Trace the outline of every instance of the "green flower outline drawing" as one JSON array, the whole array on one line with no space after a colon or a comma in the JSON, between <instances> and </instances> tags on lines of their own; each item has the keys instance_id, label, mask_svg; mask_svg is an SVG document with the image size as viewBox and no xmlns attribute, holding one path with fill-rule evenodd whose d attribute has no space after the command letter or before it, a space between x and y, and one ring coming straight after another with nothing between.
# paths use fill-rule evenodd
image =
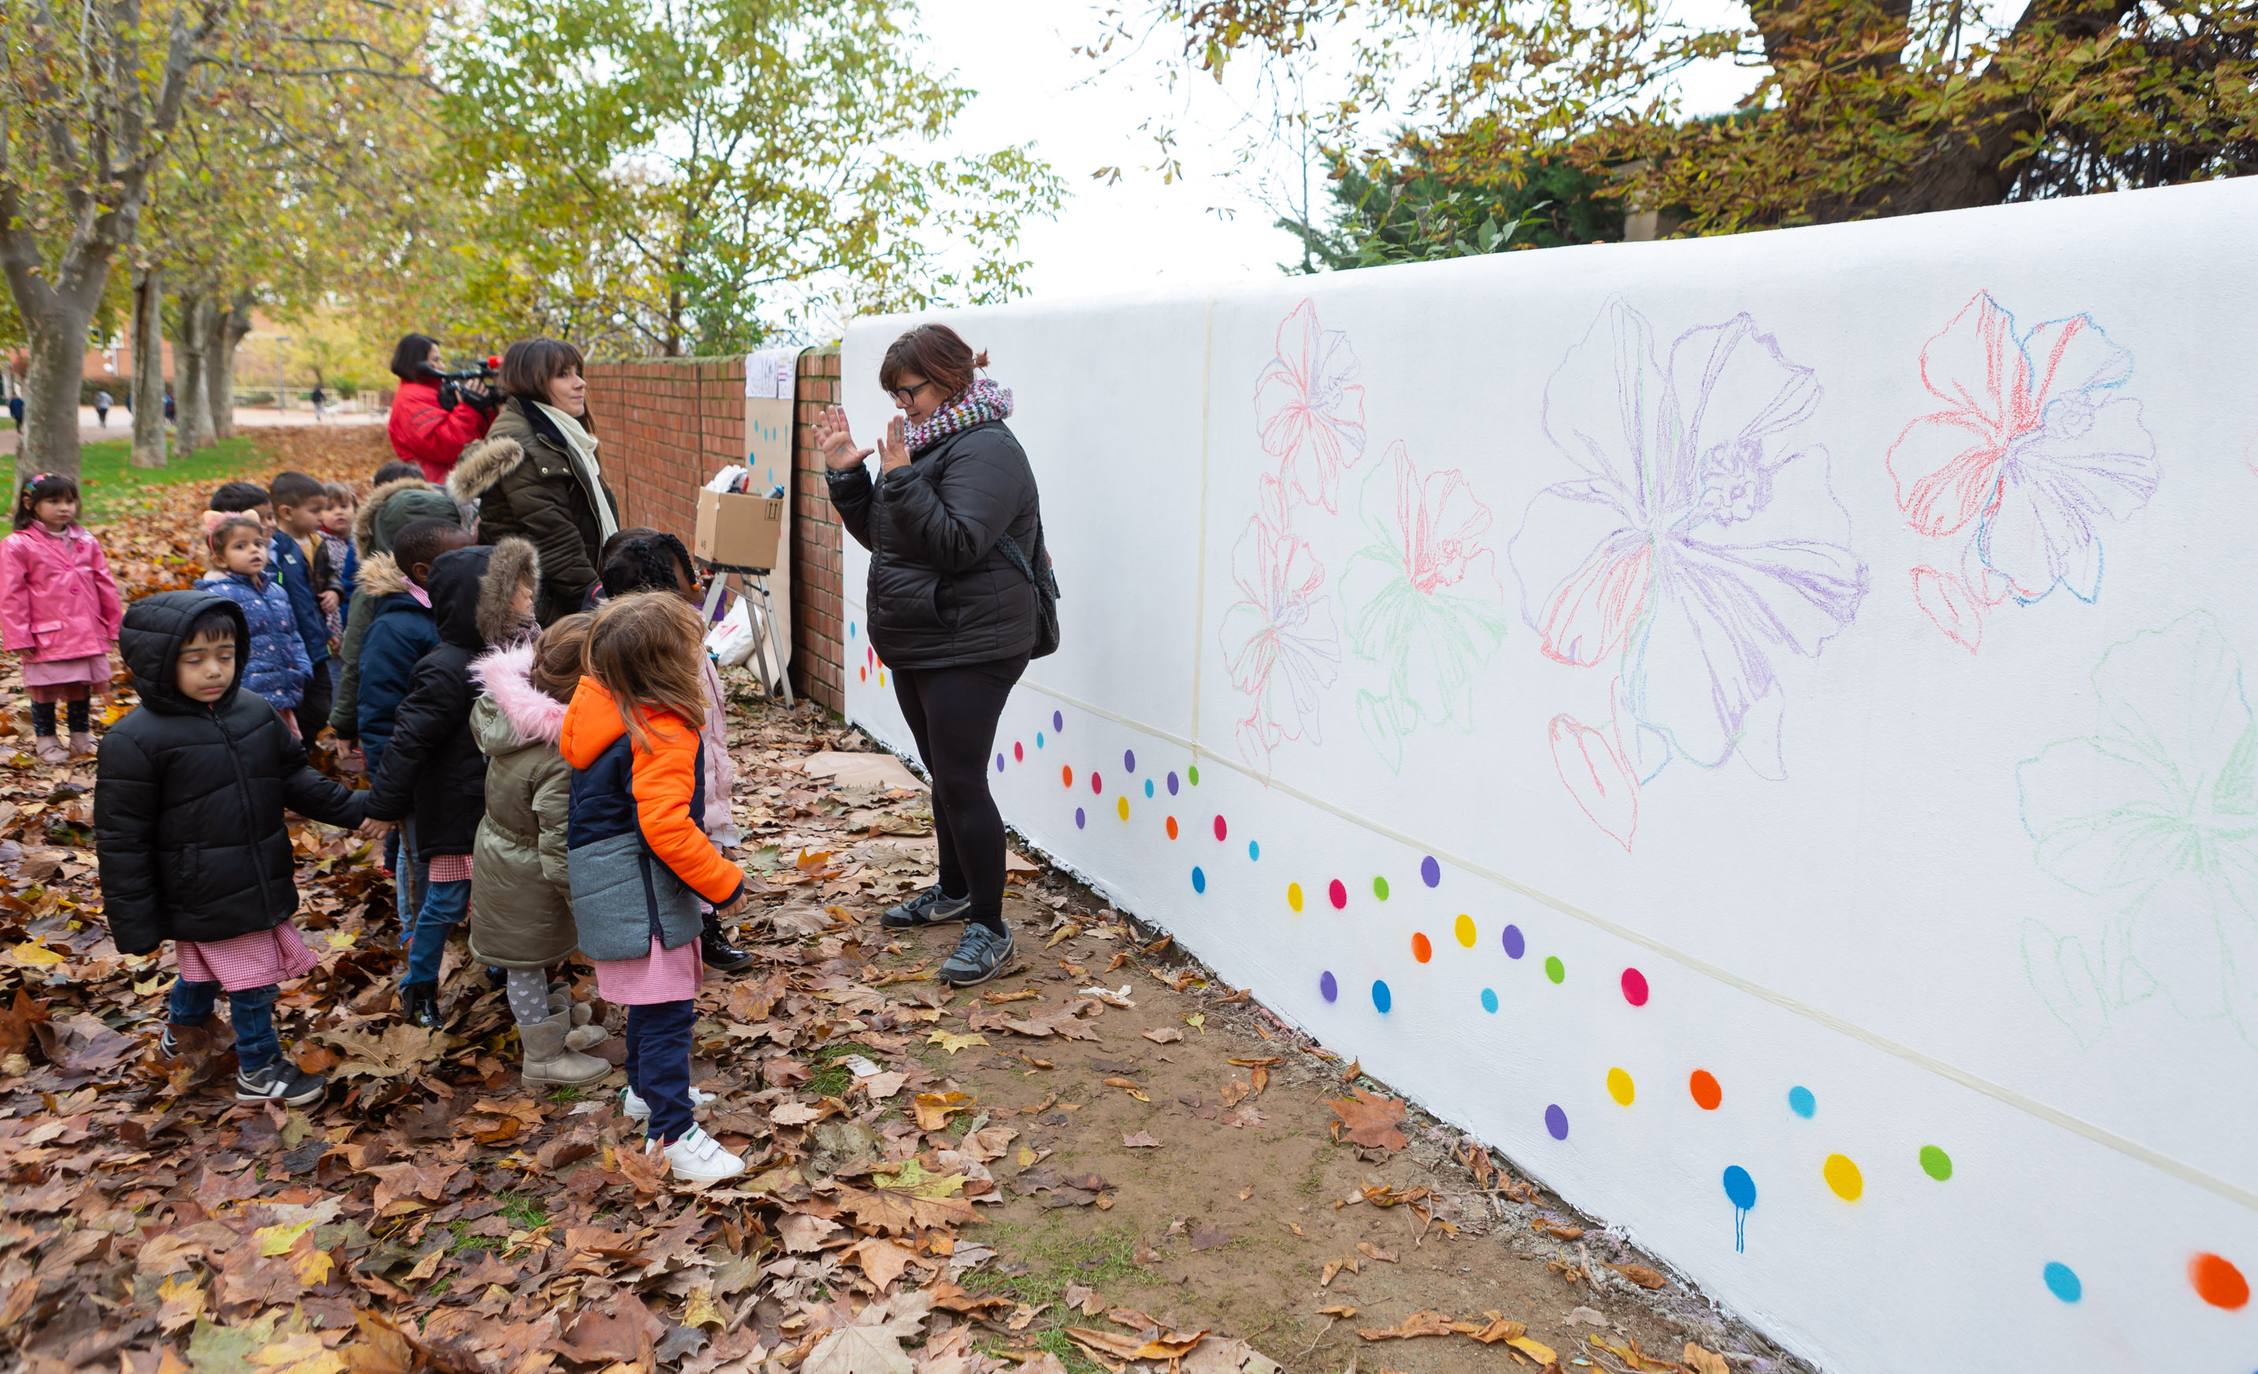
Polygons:
<instances>
[{"instance_id":1,"label":"green flower outline drawing","mask_svg":"<svg viewBox=\"0 0 2258 1374\"><path fill-rule=\"evenodd\" d=\"M1360 496L1363 520L1374 541L1350 556L1342 571L1342 599L1350 608L1349 643L1356 656L1383 669L1385 691L1357 690L1355 705L1365 735L1391 770L1401 771L1404 740L1425 723L1470 731L1473 724L1473 688L1478 672L1503 644L1509 619L1493 550L1481 541L1493 519L1457 468L1421 475L1399 439L1364 481Z\"/></svg>"},{"instance_id":2,"label":"green flower outline drawing","mask_svg":"<svg viewBox=\"0 0 2258 1374\"><path fill-rule=\"evenodd\" d=\"M2091 674L2099 719L2093 736L2057 741L2017 766L2022 824L2035 843L2034 863L2057 881L2104 904L2099 932L2063 935L2034 918L2022 926L2022 951L2031 986L2082 1045L2092 1043L2116 1012L2161 992L2181 1015L2192 1020L2229 1019L2243 1039L2258 1047L2258 729L2244 687L2242 661L2208 612L2196 610L2160 630L2143 631L2107 650Z\"/></svg>"}]
</instances>

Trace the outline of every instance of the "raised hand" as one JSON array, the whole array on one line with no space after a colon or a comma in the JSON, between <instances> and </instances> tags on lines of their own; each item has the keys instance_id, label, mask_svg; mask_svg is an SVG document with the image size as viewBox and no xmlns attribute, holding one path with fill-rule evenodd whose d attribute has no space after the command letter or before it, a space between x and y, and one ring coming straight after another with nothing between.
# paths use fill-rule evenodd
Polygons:
<instances>
[{"instance_id":1,"label":"raised hand","mask_svg":"<svg viewBox=\"0 0 2258 1374\"><path fill-rule=\"evenodd\" d=\"M881 469L887 471L908 466L911 460L904 437L905 431L903 418L897 415L890 421L886 435L880 442Z\"/></svg>"},{"instance_id":2,"label":"raised hand","mask_svg":"<svg viewBox=\"0 0 2258 1374\"><path fill-rule=\"evenodd\" d=\"M837 406L830 406L817 418L814 428L814 439L828 469L843 471L859 465L869 456L871 449L856 449L844 410Z\"/></svg>"}]
</instances>

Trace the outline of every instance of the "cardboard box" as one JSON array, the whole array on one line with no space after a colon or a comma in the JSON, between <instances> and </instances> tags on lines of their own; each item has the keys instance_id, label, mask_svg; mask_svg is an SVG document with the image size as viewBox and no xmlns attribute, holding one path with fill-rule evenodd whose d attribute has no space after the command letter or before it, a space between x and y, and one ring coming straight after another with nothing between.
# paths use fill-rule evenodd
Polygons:
<instances>
[{"instance_id":1,"label":"cardboard box","mask_svg":"<svg viewBox=\"0 0 2258 1374\"><path fill-rule=\"evenodd\" d=\"M716 565L766 570L779 566L781 539L785 516L785 499L701 489L698 493L692 551L697 558Z\"/></svg>"}]
</instances>

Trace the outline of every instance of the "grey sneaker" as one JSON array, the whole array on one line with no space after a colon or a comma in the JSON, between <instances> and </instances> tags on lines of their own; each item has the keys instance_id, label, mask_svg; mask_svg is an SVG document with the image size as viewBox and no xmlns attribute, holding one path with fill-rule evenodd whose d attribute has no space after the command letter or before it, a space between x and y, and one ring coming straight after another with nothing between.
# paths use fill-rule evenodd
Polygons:
<instances>
[{"instance_id":1,"label":"grey sneaker","mask_svg":"<svg viewBox=\"0 0 2258 1374\"><path fill-rule=\"evenodd\" d=\"M939 971L941 979L952 986L965 987L989 981L1003 972L1014 952L1015 942L1008 928L1000 933L984 924L970 924L966 929L952 955L944 962Z\"/></svg>"},{"instance_id":2,"label":"grey sneaker","mask_svg":"<svg viewBox=\"0 0 2258 1374\"><path fill-rule=\"evenodd\" d=\"M280 1103L290 1106L305 1106L320 1100L326 1092L327 1084L325 1078L303 1072L285 1058L254 1073L238 1072L236 1083L236 1101L250 1103Z\"/></svg>"},{"instance_id":3,"label":"grey sneaker","mask_svg":"<svg viewBox=\"0 0 2258 1374\"><path fill-rule=\"evenodd\" d=\"M940 885L936 884L913 897L886 910L881 917L881 926L894 929L918 927L963 919L970 906L969 897L951 897L945 894Z\"/></svg>"}]
</instances>

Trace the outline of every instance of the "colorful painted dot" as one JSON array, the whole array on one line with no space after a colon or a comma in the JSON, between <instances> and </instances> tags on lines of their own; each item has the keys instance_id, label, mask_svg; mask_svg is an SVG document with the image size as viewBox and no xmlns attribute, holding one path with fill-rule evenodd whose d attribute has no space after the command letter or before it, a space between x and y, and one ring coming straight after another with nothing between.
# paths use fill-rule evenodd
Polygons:
<instances>
[{"instance_id":1,"label":"colorful painted dot","mask_svg":"<svg viewBox=\"0 0 2258 1374\"><path fill-rule=\"evenodd\" d=\"M1558 956L1547 956L1544 966L1545 974L1549 981L1556 985L1563 983L1565 976L1565 969L1563 963Z\"/></svg>"},{"instance_id":2,"label":"colorful painted dot","mask_svg":"<svg viewBox=\"0 0 2258 1374\"><path fill-rule=\"evenodd\" d=\"M1642 972L1635 968L1626 968L1621 975L1621 989L1626 1000L1630 1005L1637 1007L1645 1005L1649 997L1649 987L1646 979Z\"/></svg>"},{"instance_id":3,"label":"colorful painted dot","mask_svg":"<svg viewBox=\"0 0 2258 1374\"><path fill-rule=\"evenodd\" d=\"M1696 1104L1705 1111L1715 1111L1721 1104L1721 1087L1714 1075L1705 1069L1696 1069L1689 1077L1689 1092Z\"/></svg>"},{"instance_id":4,"label":"colorful painted dot","mask_svg":"<svg viewBox=\"0 0 2258 1374\"><path fill-rule=\"evenodd\" d=\"M883 688L886 684L886 675L885 671L882 667L878 673L878 685Z\"/></svg>"},{"instance_id":5,"label":"colorful painted dot","mask_svg":"<svg viewBox=\"0 0 2258 1374\"><path fill-rule=\"evenodd\" d=\"M2236 1265L2219 1255L2207 1252L2196 1255L2189 1263L2189 1278L2199 1297L2208 1304L2226 1310L2240 1310L2250 1299L2250 1285Z\"/></svg>"},{"instance_id":6,"label":"colorful painted dot","mask_svg":"<svg viewBox=\"0 0 2258 1374\"><path fill-rule=\"evenodd\" d=\"M1176 840L1179 836L1179 825L1175 817L1169 815L1165 822L1165 831L1170 840Z\"/></svg>"},{"instance_id":7,"label":"colorful painted dot","mask_svg":"<svg viewBox=\"0 0 2258 1374\"><path fill-rule=\"evenodd\" d=\"M2082 1297L2082 1282L2076 1272L2066 1265L2059 1262L2049 1262L2043 1267L2042 1276L2045 1285L2052 1294L2064 1303L2078 1303Z\"/></svg>"},{"instance_id":8,"label":"colorful painted dot","mask_svg":"<svg viewBox=\"0 0 2258 1374\"><path fill-rule=\"evenodd\" d=\"M1102 794L1102 776L1094 770L1089 777L1090 788L1093 794Z\"/></svg>"},{"instance_id":9,"label":"colorful painted dot","mask_svg":"<svg viewBox=\"0 0 2258 1374\"><path fill-rule=\"evenodd\" d=\"M1304 896L1303 891L1298 882L1288 883L1287 890L1287 900L1290 910L1297 914L1302 913L1304 906Z\"/></svg>"},{"instance_id":10,"label":"colorful painted dot","mask_svg":"<svg viewBox=\"0 0 2258 1374\"><path fill-rule=\"evenodd\" d=\"M1383 1014L1388 1013L1392 1006L1392 993L1384 980L1375 980L1371 989L1371 997L1376 1010Z\"/></svg>"},{"instance_id":11,"label":"colorful painted dot","mask_svg":"<svg viewBox=\"0 0 2258 1374\"><path fill-rule=\"evenodd\" d=\"M1037 750L1045 748L1046 738L1044 732L1038 731L1035 736Z\"/></svg>"},{"instance_id":12,"label":"colorful painted dot","mask_svg":"<svg viewBox=\"0 0 2258 1374\"><path fill-rule=\"evenodd\" d=\"M1441 869L1437 859L1432 856L1427 856L1422 859L1420 867L1420 875L1425 885L1431 889L1440 885Z\"/></svg>"},{"instance_id":13,"label":"colorful painted dot","mask_svg":"<svg viewBox=\"0 0 2258 1374\"><path fill-rule=\"evenodd\" d=\"M1247 847L1249 861L1259 861L1260 855L1259 842L1250 840Z\"/></svg>"},{"instance_id":14,"label":"colorful painted dot","mask_svg":"<svg viewBox=\"0 0 2258 1374\"><path fill-rule=\"evenodd\" d=\"M1134 774L1136 770L1135 757L1133 750L1125 750L1123 757L1123 768L1126 773Z\"/></svg>"},{"instance_id":15,"label":"colorful painted dot","mask_svg":"<svg viewBox=\"0 0 2258 1374\"><path fill-rule=\"evenodd\" d=\"M1789 1090L1788 1103L1792 1111L1801 1118L1810 1119L1815 1115L1815 1095L1806 1087L1799 1085Z\"/></svg>"},{"instance_id":16,"label":"colorful painted dot","mask_svg":"<svg viewBox=\"0 0 2258 1374\"><path fill-rule=\"evenodd\" d=\"M1171 771L1166 776L1166 785L1170 795L1176 795L1179 791L1179 778L1175 772Z\"/></svg>"},{"instance_id":17,"label":"colorful painted dot","mask_svg":"<svg viewBox=\"0 0 2258 1374\"><path fill-rule=\"evenodd\" d=\"M1333 973L1325 970L1321 975L1319 982L1319 988L1321 995L1326 1002L1331 1003L1336 1001L1338 996L1338 986L1337 981Z\"/></svg>"},{"instance_id":18,"label":"colorful painted dot","mask_svg":"<svg viewBox=\"0 0 2258 1374\"><path fill-rule=\"evenodd\" d=\"M1215 839L1220 843L1226 839L1228 832L1226 821L1222 815L1218 814L1213 819L1212 828Z\"/></svg>"},{"instance_id":19,"label":"colorful painted dot","mask_svg":"<svg viewBox=\"0 0 2258 1374\"><path fill-rule=\"evenodd\" d=\"M1062 787L1072 788L1074 777L1072 765L1062 765L1061 772Z\"/></svg>"},{"instance_id":20,"label":"colorful painted dot","mask_svg":"<svg viewBox=\"0 0 2258 1374\"><path fill-rule=\"evenodd\" d=\"M1372 882L1372 888L1375 898L1382 901L1387 900L1389 893L1389 886L1384 876L1375 876Z\"/></svg>"},{"instance_id":21,"label":"colorful painted dot","mask_svg":"<svg viewBox=\"0 0 2258 1374\"><path fill-rule=\"evenodd\" d=\"M1606 1082L1609 1095L1619 1105L1625 1107L1632 1105L1635 1095L1635 1086L1631 1075L1625 1070L1619 1067L1611 1067L1608 1072Z\"/></svg>"},{"instance_id":22,"label":"colorful painted dot","mask_svg":"<svg viewBox=\"0 0 2258 1374\"><path fill-rule=\"evenodd\" d=\"M1942 1182L1950 1179L1953 1172L1953 1164L1948 1152L1933 1144L1920 1147L1919 1162L1923 1172L1933 1179Z\"/></svg>"},{"instance_id":23,"label":"colorful painted dot","mask_svg":"<svg viewBox=\"0 0 2258 1374\"><path fill-rule=\"evenodd\" d=\"M1005 757L1000 751L995 757L995 763L996 771L1000 774L1006 769Z\"/></svg>"},{"instance_id":24,"label":"colorful painted dot","mask_svg":"<svg viewBox=\"0 0 2258 1374\"><path fill-rule=\"evenodd\" d=\"M1204 893L1207 884L1204 872L1200 867L1196 866L1191 870L1191 881L1195 893Z\"/></svg>"},{"instance_id":25,"label":"colorful painted dot","mask_svg":"<svg viewBox=\"0 0 2258 1374\"><path fill-rule=\"evenodd\" d=\"M1525 938L1518 926L1510 923L1503 928L1501 936L1502 947L1510 959L1519 960L1524 956L1526 948Z\"/></svg>"},{"instance_id":26,"label":"colorful painted dot","mask_svg":"<svg viewBox=\"0 0 2258 1374\"><path fill-rule=\"evenodd\" d=\"M1412 955L1418 963L1425 964L1431 960L1433 952L1431 941L1425 933L1414 933L1411 940Z\"/></svg>"},{"instance_id":27,"label":"colorful painted dot","mask_svg":"<svg viewBox=\"0 0 2258 1374\"><path fill-rule=\"evenodd\" d=\"M1013 756L1015 761L1024 761L1025 753L1023 743L1015 740L1013 747Z\"/></svg>"},{"instance_id":28,"label":"colorful painted dot","mask_svg":"<svg viewBox=\"0 0 2258 1374\"><path fill-rule=\"evenodd\" d=\"M1480 994L1480 1003L1486 1013L1495 1014L1499 1007L1499 1000L1495 991L1489 988L1483 988Z\"/></svg>"},{"instance_id":29,"label":"colorful painted dot","mask_svg":"<svg viewBox=\"0 0 2258 1374\"><path fill-rule=\"evenodd\" d=\"M1454 936L1462 947L1470 949L1474 947L1477 941L1477 932L1475 923L1469 914L1460 913L1454 923Z\"/></svg>"},{"instance_id":30,"label":"colorful painted dot","mask_svg":"<svg viewBox=\"0 0 2258 1374\"><path fill-rule=\"evenodd\" d=\"M1118 797L1116 810L1120 820L1127 822L1130 816L1130 808L1129 801L1126 796Z\"/></svg>"},{"instance_id":31,"label":"colorful painted dot","mask_svg":"<svg viewBox=\"0 0 2258 1374\"><path fill-rule=\"evenodd\" d=\"M1077 807L1075 813L1075 822L1078 829L1086 828L1086 814L1083 808Z\"/></svg>"},{"instance_id":32,"label":"colorful painted dot","mask_svg":"<svg viewBox=\"0 0 2258 1374\"><path fill-rule=\"evenodd\" d=\"M1336 910L1346 909L1347 901L1347 892L1345 886L1341 880L1335 879L1330 882L1328 890L1329 900Z\"/></svg>"},{"instance_id":33,"label":"colorful painted dot","mask_svg":"<svg viewBox=\"0 0 2258 1374\"><path fill-rule=\"evenodd\" d=\"M1544 1115L1545 1124L1548 1131L1555 1140L1565 1140L1569 1133L1569 1125L1567 1117L1562 1108L1556 1104L1547 1105Z\"/></svg>"},{"instance_id":34,"label":"colorful painted dot","mask_svg":"<svg viewBox=\"0 0 2258 1374\"><path fill-rule=\"evenodd\" d=\"M855 639L858 634L858 623L850 620L850 640Z\"/></svg>"},{"instance_id":35,"label":"colorful painted dot","mask_svg":"<svg viewBox=\"0 0 2258 1374\"><path fill-rule=\"evenodd\" d=\"M1191 786L1198 786L1200 782L1200 772L1196 765L1188 766L1187 773L1188 780Z\"/></svg>"},{"instance_id":36,"label":"colorful painted dot","mask_svg":"<svg viewBox=\"0 0 2258 1374\"><path fill-rule=\"evenodd\" d=\"M1752 1177L1743 1166L1731 1165L1724 1170L1722 1181L1724 1190L1730 1202L1737 1208L1744 1210L1752 1209L1756 1203L1757 1193Z\"/></svg>"},{"instance_id":37,"label":"colorful painted dot","mask_svg":"<svg viewBox=\"0 0 2258 1374\"><path fill-rule=\"evenodd\" d=\"M1055 711L1052 718L1053 724L1053 730L1056 732L1063 732L1063 717L1061 712Z\"/></svg>"},{"instance_id":38,"label":"colorful painted dot","mask_svg":"<svg viewBox=\"0 0 2258 1374\"><path fill-rule=\"evenodd\" d=\"M1857 1165L1847 1157L1838 1153L1827 1156L1822 1165L1822 1174L1830 1189L1844 1201L1855 1202L1862 1196L1863 1188L1862 1174Z\"/></svg>"},{"instance_id":39,"label":"colorful painted dot","mask_svg":"<svg viewBox=\"0 0 2258 1374\"><path fill-rule=\"evenodd\" d=\"M858 666L858 680L868 682L868 668L865 666Z\"/></svg>"}]
</instances>

